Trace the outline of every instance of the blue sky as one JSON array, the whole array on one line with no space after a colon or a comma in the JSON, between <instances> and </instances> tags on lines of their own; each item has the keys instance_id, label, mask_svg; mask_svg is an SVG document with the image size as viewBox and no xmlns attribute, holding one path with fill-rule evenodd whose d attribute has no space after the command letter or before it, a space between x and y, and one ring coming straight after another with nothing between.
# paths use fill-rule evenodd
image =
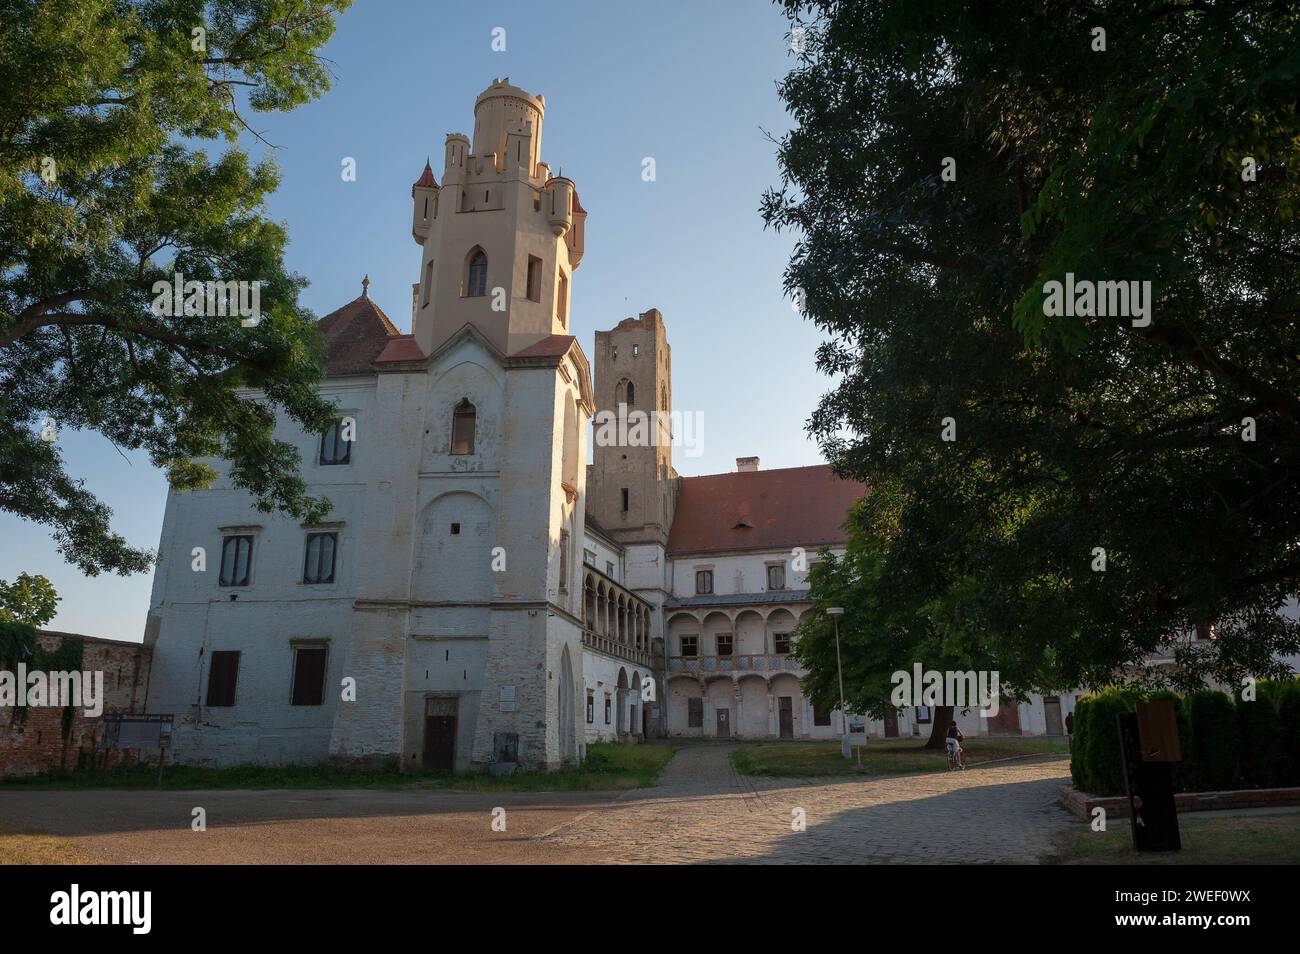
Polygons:
<instances>
[{"instance_id":1,"label":"blue sky","mask_svg":"<svg viewBox=\"0 0 1300 954\"><path fill-rule=\"evenodd\" d=\"M823 337L793 310L780 285L794 237L765 231L757 210L763 189L780 182L773 149L763 130L778 136L791 125L774 87L791 65L786 20L765 0L571 2L553 9L544 4L360 0L341 19L324 55L333 61L334 88L320 100L286 114L257 114L251 122L275 147L283 178L268 210L289 229L288 265L310 281L303 303L321 316L358 296L363 274L370 274L370 295L403 331L410 330L410 284L418 279L419 247L410 239L411 186L429 156L439 179L445 134L472 131L473 99L497 76L547 98L541 158L575 182L587 211L586 252L572 289L572 329L590 356L595 332L654 306L663 311L672 348L675 408L704 414L702 456L675 455L677 470L687 476L733 470L736 456L759 455L764 468L818 464L822 457L803 426L830 381L815 371L814 352ZM125 639L141 639L150 594L151 576L85 578L61 559L45 529L0 513L0 579L25 571L49 576L64 599L53 628ZM142 454L120 454L96 434L60 433L67 467L114 509L114 527L138 546L156 547L165 503L166 482ZM655 157L656 182L642 181L642 159ZM356 159L357 181L342 181L343 158ZM492 51L492 28L505 28L506 51ZM266 148L251 138L243 144L256 157Z\"/></svg>"}]
</instances>

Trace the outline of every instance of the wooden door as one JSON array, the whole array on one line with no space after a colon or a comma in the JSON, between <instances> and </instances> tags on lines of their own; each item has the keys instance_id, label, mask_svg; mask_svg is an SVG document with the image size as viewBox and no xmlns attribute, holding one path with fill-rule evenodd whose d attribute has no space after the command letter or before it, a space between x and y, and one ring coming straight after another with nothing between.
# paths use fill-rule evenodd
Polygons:
<instances>
[{"instance_id":1,"label":"wooden door","mask_svg":"<svg viewBox=\"0 0 1300 954\"><path fill-rule=\"evenodd\" d=\"M794 739L792 697L779 697L779 725L780 739Z\"/></svg>"},{"instance_id":2,"label":"wooden door","mask_svg":"<svg viewBox=\"0 0 1300 954\"><path fill-rule=\"evenodd\" d=\"M729 709L720 708L716 710L717 724L717 731L716 733L718 738L730 738L729 723Z\"/></svg>"},{"instance_id":3,"label":"wooden door","mask_svg":"<svg viewBox=\"0 0 1300 954\"><path fill-rule=\"evenodd\" d=\"M1055 696L1046 696L1043 701L1047 735L1059 736L1064 734L1059 697Z\"/></svg>"},{"instance_id":4,"label":"wooden door","mask_svg":"<svg viewBox=\"0 0 1300 954\"><path fill-rule=\"evenodd\" d=\"M453 716L426 716L423 762L425 768L451 770L454 766L455 739L457 719Z\"/></svg>"},{"instance_id":5,"label":"wooden door","mask_svg":"<svg viewBox=\"0 0 1300 954\"><path fill-rule=\"evenodd\" d=\"M435 698L426 699L425 733L423 751L423 764L426 769L454 770L454 766L457 725L458 699L450 698Z\"/></svg>"},{"instance_id":6,"label":"wooden door","mask_svg":"<svg viewBox=\"0 0 1300 954\"><path fill-rule=\"evenodd\" d=\"M886 738L895 738L899 737L899 728L897 711L892 708L888 708L885 713L883 721L884 725L884 733Z\"/></svg>"}]
</instances>

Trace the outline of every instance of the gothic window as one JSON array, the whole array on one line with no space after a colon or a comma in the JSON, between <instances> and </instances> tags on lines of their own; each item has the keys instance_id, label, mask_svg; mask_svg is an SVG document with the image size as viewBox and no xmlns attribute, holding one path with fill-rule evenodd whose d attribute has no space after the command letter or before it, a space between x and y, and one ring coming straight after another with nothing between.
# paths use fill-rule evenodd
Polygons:
<instances>
[{"instance_id":1,"label":"gothic window","mask_svg":"<svg viewBox=\"0 0 1300 954\"><path fill-rule=\"evenodd\" d=\"M666 390L666 386L661 386L661 392L660 409L666 412L668 409L668 402Z\"/></svg>"},{"instance_id":2,"label":"gothic window","mask_svg":"<svg viewBox=\"0 0 1300 954\"><path fill-rule=\"evenodd\" d=\"M557 314L562 327L567 327L568 293L569 284L567 276L561 271L559 275L557 297Z\"/></svg>"},{"instance_id":3,"label":"gothic window","mask_svg":"<svg viewBox=\"0 0 1300 954\"><path fill-rule=\"evenodd\" d=\"M453 415L452 436L450 453L454 455L468 455L474 453L474 447L476 423L476 408L468 399L464 399L455 407Z\"/></svg>"},{"instance_id":4,"label":"gothic window","mask_svg":"<svg viewBox=\"0 0 1300 954\"><path fill-rule=\"evenodd\" d=\"M626 398L625 403L630 407L635 405L635 387L633 383L629 381L626 387Z\"/></svg>"},{"instance_id":5,"label":"gothic window","mask_svg":"<svg viewBox=\"0 0 1300 954\"><path fill-rule=\"evenodd\" d=\"M481 297L486 295L487 271L487 257L485 253L479 246L470 252L467 261L464 297Z\"/></svg>"}]
</instances>

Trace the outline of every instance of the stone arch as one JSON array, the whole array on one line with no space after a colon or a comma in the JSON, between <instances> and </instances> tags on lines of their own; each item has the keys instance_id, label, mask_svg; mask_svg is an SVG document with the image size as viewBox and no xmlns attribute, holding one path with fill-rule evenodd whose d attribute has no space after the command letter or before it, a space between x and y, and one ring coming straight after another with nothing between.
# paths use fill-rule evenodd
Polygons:
<instances>
[{"instance_id":1,"label":"stone arch","mask_svg":"<svg viewBox=\"0 0 1300 954\"><path fill-rule=\"evenodd\" d=\"M728 614L721 611L715 610L705 614L702 624L701 647L701 655L712 657L718 657L718 635L728 633L734 633L733 619ZM734 638L733 640L733 656L734 654Z\"/></svg>"},{"instance_id":2,"label":"stone arch","mask_svg":"<svg viewBox=\"0 0 1300 954\"><path fill-rule=\"evenodd\" d=\"M668 657L681 657L682 653L681 638L685 636L695 636L697 642L696 657L702 652L703 630L700 619L693 613L682 611L677 611L666 621L665 636L666 640L665 653Z\"/></svg>"},{"instance_id":3,"label":"stone arch","mask_svg":"<svg viewBox=\"0 0 1300 954\"><path fill-rule=\"evenodd\" d=\"M793 613L784 606L771 611L767 616L765 623L766 642L769 647L769 652L777 653L777 645L776 636L784 634L792 634L798 622ZM793 636L788 641L793 649Z\"/></svg>"}]
</instances>

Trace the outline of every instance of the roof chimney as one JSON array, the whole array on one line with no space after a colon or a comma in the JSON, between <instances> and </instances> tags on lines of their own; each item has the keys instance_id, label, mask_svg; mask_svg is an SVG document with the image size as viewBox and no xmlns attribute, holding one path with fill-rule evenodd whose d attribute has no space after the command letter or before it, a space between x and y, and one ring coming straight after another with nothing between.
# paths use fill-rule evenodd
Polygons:
<instances>
[{"instance_id":1,"label":"roof chimney","mask_svg":"<svg viewBox=\"0 0 1300 954\"><path fill-rule=\"evenodd\" d=\"M756 457L740 457L736 459L737 472L755 472L759 470L760 458Z\"/></svg>"}]
</instances>

